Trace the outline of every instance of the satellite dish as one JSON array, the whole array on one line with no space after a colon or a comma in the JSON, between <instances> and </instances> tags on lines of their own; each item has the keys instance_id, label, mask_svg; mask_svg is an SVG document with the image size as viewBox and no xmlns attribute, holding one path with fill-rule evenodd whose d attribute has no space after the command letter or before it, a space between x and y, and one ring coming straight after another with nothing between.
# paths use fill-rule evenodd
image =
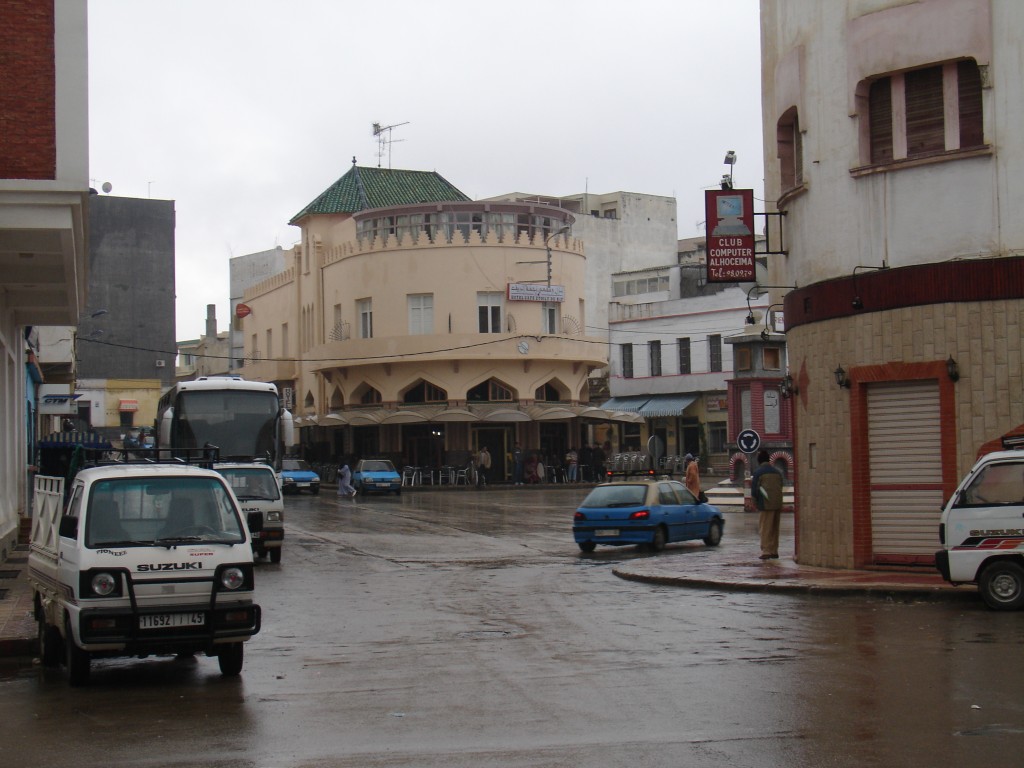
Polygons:
<instances>
[{"instance_id":1,"label":"satellite dish","mask_svg":"<svg viewBox=\"0 0 1024 768\"><path fill-rule=\"evenodd\" d=\"M112 184L109 182L104 182L101 188L103 192L109 194L112 190Z\"/></svg>"}]
</instances>

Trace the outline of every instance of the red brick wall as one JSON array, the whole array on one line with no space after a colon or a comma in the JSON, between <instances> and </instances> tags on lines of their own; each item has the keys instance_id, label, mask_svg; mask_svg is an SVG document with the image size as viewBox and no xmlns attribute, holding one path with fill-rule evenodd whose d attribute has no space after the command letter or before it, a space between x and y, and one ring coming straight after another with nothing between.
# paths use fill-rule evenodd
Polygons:
<instances>
[{"instance_id":1,"label":"red brick wall","mask_svg":"<svg viewBox=\"0 0 1024 768\"><path fill-rule=\"evenodd\" d=\"M4 0L0 5L0 178L15 179L54 179L56 175L54 0Z\"/></svg>"}]
</instances>

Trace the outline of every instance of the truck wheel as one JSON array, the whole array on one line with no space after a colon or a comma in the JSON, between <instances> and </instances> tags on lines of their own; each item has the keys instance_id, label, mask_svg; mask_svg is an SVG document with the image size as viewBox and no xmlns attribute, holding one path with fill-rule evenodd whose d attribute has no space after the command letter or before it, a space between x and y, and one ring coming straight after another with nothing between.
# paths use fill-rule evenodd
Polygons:
<instances>
[{"instance_id":1,"label":"truck wheel","mask_svg":"<svg viewBox=\"0 0 1024 768\"><path fill-rule=\"evenodd\" d=\"M49 668L59 667L61 656L61 638L58 629L47 624L45 618L41 617L37 620L38 636L38 651L42 666Z\"/></svg>"},{"instance_id":2,"label":"truck wheel","mask_svg":"<svg viewBox=\"0 0 1024 768\"><path fill-rule=\"evenodd\" d=\"M65 637L64 641L65 657L65 664L68 670L69 682L72 687L80 687L88 684L90 675L90 656L88 652L78 647L75 643L69 620L65 620Z\"/></svg>"},{"instance_id":3,"label":"truck wheel","mask_svg":"<svg viewBox=\"0 0 1024 768\"><path fill-rule=\"evenodd\" d=\"M239 675L243 666L243 642L236 642L222 646L218 655L218 660L221 673L225 676L235 676Z\"/></svg>"},{"instance_id":4,"label":"truck wheel","mask_svg":"<svg viewBox=\"0 0 1024 768\"><path fill-rule=\"evenodd\" d=\"M1016 610L1024 607L1024 568L1013 561L995 561L984 569L978 582L981 595L988 607L994 610Z\"/></svg>"},{"instance_id":5,"label":"truck wheel","mask_svg":"<svg viewBox=\"0 0 1024 768\"><path fill-rule=\"evenodd\" d=\"M282 553L282 547L279 547L268 550L269 554L270 562L278 565L281 561Z\"/></svg>"}]
</instances>

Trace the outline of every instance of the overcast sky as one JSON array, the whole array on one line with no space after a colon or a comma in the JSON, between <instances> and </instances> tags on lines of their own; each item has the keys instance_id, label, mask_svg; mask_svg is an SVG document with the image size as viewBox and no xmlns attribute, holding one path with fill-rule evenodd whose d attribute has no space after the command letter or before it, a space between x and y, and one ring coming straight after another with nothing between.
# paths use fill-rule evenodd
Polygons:
<instances>
[{"instance_id":1,"label":"overcast sky","mask_svg":"<svg viewBox=\"0 0 1024 768\"><path fill-rule=\"evenodd\" d=\"M758 0L521 0L515 3L450 0L89 0L90 173L93 188L109 181L114 195L176 201L177 338L196 338L203 332L207 304L216 304L219 330L228 329L228 259L298 241L300 232L287 221L350 168L353 155L361 165L436 171L473 199L515 191L554 195L624 191L676 197L680 238L703 234L703 189L719 185L726 150L736 150L735 182L763 198ZM382 158L371 124L398 125Z\"/></svg>"}]
</instances>

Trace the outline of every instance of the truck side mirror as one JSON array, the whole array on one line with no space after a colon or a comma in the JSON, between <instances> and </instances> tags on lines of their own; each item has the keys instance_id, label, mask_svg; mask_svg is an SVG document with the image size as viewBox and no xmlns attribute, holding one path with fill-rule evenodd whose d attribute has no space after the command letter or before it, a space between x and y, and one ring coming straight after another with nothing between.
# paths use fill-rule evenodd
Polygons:
<instances>
[{"instance_id":1,"label":"truck side mirror","mask_svg":"<svg viewBox=\"0 0 1024 768\"><path fill-rule=\"evenodd\" d=\"M77 539L78 533L78 517L63 516L59 523L59 536L64 538Z\"/></svg>"}]
</instances>

